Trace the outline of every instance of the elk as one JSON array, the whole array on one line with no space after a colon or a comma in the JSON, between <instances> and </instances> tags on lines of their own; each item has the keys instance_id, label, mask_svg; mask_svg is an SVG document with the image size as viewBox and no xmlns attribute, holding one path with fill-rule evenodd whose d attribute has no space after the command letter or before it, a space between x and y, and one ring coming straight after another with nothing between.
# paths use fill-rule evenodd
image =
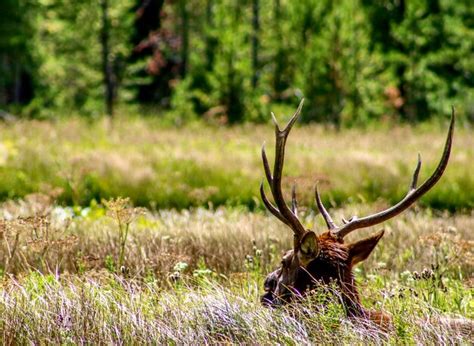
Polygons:
<instances>
[{"instance_id":1,"label":"elk","mask_svg":"<svg viewBox=\"0 0 474 346\"><path fill-rule=\"evenodd\" d=\"M294 235L293 249L286 252L282 259L280 267L267 276L264 286L265 294L260 298L264 305L274 306L287 303L297 297L303 297L318 285L334 282L341 295L343 305L348 317L360 318L371 321L384 329L390 329L392 324L390 315L382 311L368 310L362 306L360 300L353 273L354 266L368 257L384 234L383 230L369 237L353 243L345 243L344 238L353 231L379 224L396 216L408 208L438 182L448 164L452 145L455 120L455 114L453 109L446 142L440 162L434 172L424 183L417 187L418 176L421 168L420 154L407 194L398 203L387 209L365 217L354 217L342 220L342 225L336 225L323 204L316 183L315 192L316 205L327 226L328 230L319 235L313 231L305 228L298 218L295 185L293 185L291 207L284 200L282 189L282 172L284 164L285 147L288 136L300 113L303 105L303 99L298 108L282 131L279 126L273 113L272 117L275 127L276 146L273 173L270 168L264 144L261 153L265 175L275 204L268 199L264 189L264 182L261 183L260 192L263 203L270 212L293 231Z\"/></svg>"}]
</instances>

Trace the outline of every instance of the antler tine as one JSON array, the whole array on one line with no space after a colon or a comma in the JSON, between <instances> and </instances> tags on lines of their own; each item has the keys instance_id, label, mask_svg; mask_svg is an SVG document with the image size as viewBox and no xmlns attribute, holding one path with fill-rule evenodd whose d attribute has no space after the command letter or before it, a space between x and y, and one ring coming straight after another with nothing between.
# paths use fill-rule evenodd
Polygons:
<instances>
[{"instance_id":1,"label":"antler tine","mask_svg":"<svg viewBox=\"0 0 474 346\"><path fill-rule=\"evenodd\" d=\"M420 153L418 153L418 160L417 165L414 171L411 184L410 185L410 191L415 190L417 186L417 184L418 178L422 163Z\"/></svg>"},{"instance_id":2,"label":"antler tine","mask_svg":"<svg viewBox=\"0 0 474 346\"><path fill-rule=\"evenodd\" d=\"M453 106L450 124L446 141L441 159L437 167L430 177L418 188L416 186L419 173L421 166L421 159L419 155L417 165L414 171L412 180L409 191L402 200L395 205L385 210L378 213L350 221L341 227L332 231L331 234L337 238L341 239L351 232L357 229L368 227L381 223L397 215L412 205L417 200L432 188L439 180L443 174L448 163L451 151L455 121L455 111Z\"/></svg>"},{"instance_id":3,"label":"antler tine","mask_svg":"<svg viewBox=\"0 0 474 346\"><path fill-rule=\"evenodd\" d=\"M318 188L318 182L316 182L315 189L315 197L318 209L323 217L329 230L333 230L338 228L337 227L333 221L331 217L325 208L320 197L320 196Z\"/></svg>"},{"instance_id":4,"label":"antler tine","mask_svg":"<svg viewBox=\"0 0 474 346\"><path fill-rule=\"evenodd\" d=\"M294 215L297 216L298 214L298 204L296 196L296 184L293 184L292 189L292 208L291 208Z\"/></svg>"},{"instance_id":5,"label":"antler tine","mask_svg":"<svg viewBox=\"0 0 474 346\"><path fill-rule=\"evenodd\" d=\"M273 194L273 179L272 175L268 161L265 150L265 142L262 147L261 153L262 159L263 164L266 178L269 184L271 189Z\"/></svg>"},{"instance_id":6,"label":"antler tine","mask_svg":"<svg viewBox=\"0 0 474 346\"><path fill-rule=\"evenodd\" d=\"M272 194L277 207L275 207L269 202L264 193L263 186L261 189L262 200L270 212L291 228L295 234L295 239L301 237L305 232L304 226L300 222L294 212L290 210L284 199L281 187L282 172L284 163L284 158L286 141L289 134L301 111L304 101L302 100L293 116L283 130L280 130L279 126L273 113L272 114L272 118L275 125L275 135L276 139L275 152L275 160L274 164L273 175L270 169L264 146L262 148L262 159L266 177L271 189Z\"/></svg>"},{"instance_id":7,"label":"antler tine","mask_svg":"<svg viewBox=\"0 0 474 346\"><path fill-rule=\"evenodd\" d=\"M342 220L343 224L346 224L356 219L357 217L358 216L353 216L348 219L348 220L343 217L342 216Z\"/></svg>"},{"instance_id":8,"label":"antler tine","mask_svg":"<svg viewBox=\"0 0 474 346\"><path fill-rule=\"evenodd\" d=\"M265 193L264 188L264 184L262 180L260 187L260 192L262 200L267 209L276 217L281 221L290 227L292 227L279 211L268 199Z\"/></svg>"},{"instance_id":9,"label":"antler tine","mask_svg":"<svg viewBox=\"0 0 474 346\"><path fill-rule=\"evenodd\" d=\"M304 102L304 97L300 102L298 107L297 109L283 130L280 130L279 126L274 113L272 112L271 111L272 119L272 120L275 126L275 131L277 135L287 138L288 135L291 130L292 127L297 120L301 112Z\"/></svg>"}]
</instances>

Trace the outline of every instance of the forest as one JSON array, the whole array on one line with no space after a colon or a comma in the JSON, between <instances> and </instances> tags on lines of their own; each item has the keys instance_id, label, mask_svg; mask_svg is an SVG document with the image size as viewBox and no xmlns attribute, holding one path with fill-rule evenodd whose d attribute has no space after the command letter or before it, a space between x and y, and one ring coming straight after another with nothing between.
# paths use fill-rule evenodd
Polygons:
<instances>
[{"instance_id":1,"label":"forest","mask_svg":"<svg viewBox=\"0 0 474 346\"><path fill-rule=\"evenodd\" d=\"M328 123L338 127L362 126L387 120L416 122L446 116L452 104L456 106L458 117L467 122L474 122L474 9L470 0L336 0L306 0L296 1L274 0L99 0L3 0L0 7L0 106L4 115L34 118L54 118L73 114L94 118L115 113L156 116L165 122L178 125L202 118L211 123L224 124L266 121L270 110L292 108L302 96L308 101L302 116L302 122Z\"/></svg>"}]
</instances>

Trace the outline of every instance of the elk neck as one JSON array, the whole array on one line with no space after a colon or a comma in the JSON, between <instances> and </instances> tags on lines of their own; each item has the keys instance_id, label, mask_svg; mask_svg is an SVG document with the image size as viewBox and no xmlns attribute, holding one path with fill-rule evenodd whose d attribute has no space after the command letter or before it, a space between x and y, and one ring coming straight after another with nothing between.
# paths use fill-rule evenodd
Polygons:
<instances>
[{"instance_id":1,"label":"elk neck","mask_svg":"<svg viewBox=\"0 0 474 346\"><path fill-rule=\"evenodd\" d=\"M348 317L368 319L385 329L391 329L391 317L386 312L380 311L368 310L362 306L353 273L353 268L350 260L348 247L341 241L337 240L328 233L330 232L325 232L317 238L320 245L320 253L318 257L308 264L307 269L301 269L298 273L298 277L295 281L295 289L303 295L307 293L321 284L326 285L336 284L339 289L338 294L339 294L345 310Z\"/></svg>"}]
</instances>

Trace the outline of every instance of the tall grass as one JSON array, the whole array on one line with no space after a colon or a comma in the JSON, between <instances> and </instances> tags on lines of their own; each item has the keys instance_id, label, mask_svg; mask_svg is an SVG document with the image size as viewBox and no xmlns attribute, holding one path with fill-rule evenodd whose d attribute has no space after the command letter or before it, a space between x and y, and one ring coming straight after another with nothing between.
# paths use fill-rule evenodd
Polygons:
<instances>
[{"instance_id":1,"label":"tall grass","mask_svg":"<svg viewBox=\"0 0 474 346\"><path fill-rule=\"evenodd\" d=\"M224 277L245 271L249 261L258 261L260 271L264 273L278 265L282 254L291 245L292 233L277 220L264 214L221 208L214 210L202 209L176 211L164 210L154 213L139 214L132 208L120 202L108 202L107 206L97 205L83 209L62 208L53 204L47 195L31 195L26 200L4 203L0 210L6 218L1 222L2 238L0 245L4 273L19 274L33 270L45 273L69 272L78 274L92 270L107 269L113 272L123 265L130 277L143 278L150 275L164 283L175 270L175 266L184 263L183 273L190 273L203 268L209 269L215 274ZM474 263L472 254L474 218L470 215L432 214L423 210L414 209L384 224L386 234L366 264L358 270L365 276L372 272L381 270L390 277L397 277L401 272L423 271L423 269L442 268L449 278L472 277ZM371 206L354 205L348 208L331 211L337 221L345 216L368 214ZM313 213L301 214L304 225L319 232L325 230L323 219ZM356 232L349 239L359 238L374 231L369 229Z\"/></svg>"},{"instance_id":2,"label":"tall grass","mask_svg":"<svg viewBox=\"0 0 474 346\"><path fill-rule=\"evenodd\" d=\"M101 122L89 122L76 117L52 122L24 121L0 125L0 199L20 198L32 192L44 192L56 188L61 189L60 200L63 204L88 206L92 200L121 196L128 196L134 204L156 208L187 208L193 206L223 205L262 208L258 194L258 186L263 177L260 159L260 147L265 140L271 156L273 140L272 125L247 125L230 128L215 128L200 124L178 129L161 127L151 119L120 118L111 130ZM422 154L424 165L420 178L427 177L438 163L446 133L444 129L433 126L413 128L395 125L389 129L384 128L368 130L357 129L338 131L317 126L295 128L288 143L284 185L288 186L296 180L302 205L312 204L312 190L316 179L320 180L324 201L334 206L340 206L352 201L373 202L380 200L393 203L405 193L418 151ZM474 207L474 174L474 138L472 130L457 128L452 156L447 172L439 184L421 200L421 204L438 209L460 210Z\"/></svg>"},{"instance_id":3,"label":"tall grass","mask_svg":"<svg viewBox=\"0 0 474 346\"><path fill-rule=\"evenodd\" d=\"M394 298L383 298L378 302L387 310L394 313L396 329L391 333L384 332L371 325L364 325L363 321L346 320L336 297L323 292L317 293L299 305L273 310L261 306L258 301L258 288L252 280L246 286L229 288L210 282L198 289L190 287L177 287L174 291L164 292L152 283L139 285L116 277L100 282L92 278L79 281L74 279L58 281L52 277L33 275L19 282L15 281L4 287L0 300L0 339L2 343L65 344L192 344L239 343L264 344L357 344L368 343L413 344L470 344L473 339L472 330L460 328L447 328L442 319L447 315L425 300L420 288L399 286ZM443 301L452 305L453 301L465 299L460 291L453 292L450 287L449 293L443 293Z\"/></svg>"},{"instance_id":4,"label":"tall grass","mask_svg":"<svg viewBox=\"0 0 474 346\"><path fill-rule=\"evenodd\" d=\"M56 206L51 196L35 194L19 201L7 201L0 208L3 219L0 225L0 259L2 280L0 284L0 340L1 344L88 343L166 343L189 344L222 343L281 343L290 344L313 343L354 344L367 343L469 343L473 341L472 326L464 318L474 318L472 306L473 234L474 218L468 214L432 214L426 210L414 209L386 224L386 234L368 260L355 271L364 306L385 310L394 316L394 331L384 332L362 321L346 319L336 292L329 288L317 291L300 304L274 310L262 307L259 301L265 275L277 266L282 254L292 243L291 232L267 214L227 208L151 212L132 208L122 199L82 209ZM371 206L353 205L349 208L332 210L335 217L367 213ZM312 213L301 214L304 225L319 231L324 230L323 220ZM461 324L456 328L445 321L447 316L459 317ZM128 225L126 238L119 222ZM356 231L352 238L365 236Z\"/></svg>"}]
</instances>

